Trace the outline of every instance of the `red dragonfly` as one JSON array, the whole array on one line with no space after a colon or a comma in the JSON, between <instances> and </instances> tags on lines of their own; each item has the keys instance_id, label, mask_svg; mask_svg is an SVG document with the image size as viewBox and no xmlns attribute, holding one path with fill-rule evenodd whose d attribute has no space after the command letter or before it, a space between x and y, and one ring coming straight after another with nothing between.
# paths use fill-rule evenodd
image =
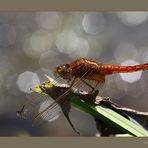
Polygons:
<instances>
[{"instance_id":1,"label":"red dragonfly","mask_svg":"<svg viewBox=\"0 0 148 148\"><path fill-rule=\"evenodd\" d=\"M105 81L105 77L108 75L116 73L128 73L132 72L148 70L148 63L144 64L137 65L133 66L119 66L107 64L103 64L95 62L95 61L84 58L80 58L70 63L64 64L61 65L56 68L55 72L61 77L69 82L73 81L72 82L70 85L70 88L62 95L57 98L56 101L51 104L38 114L36 115L34 119L36 120L45 112L50 109L55 107L57 102L60 103L64 97L64 96L68 94L69 90L73 88L74 87L76 87L82 82L86 85L91 88L91 91L88 93L91 93L96 89L99 84L103 84ZM95 82L96 83L94 87L87 83L86 80L90 80Z\"/></svg>"},{"instance_id":2,"label":"red dragonfly","mask_svg":"<svg viewBox=\"0 0 148 148\"><path fill-rule=\"evenodd\" d=\"M70 90L75 87L77 88L78 87L82 84L86 85L90 88L88 93L92 93L96 90L98 85L103 84L104 84L106 76L111 74L118 73L126 73L140 71L148 70L148 63L132 66L118 66L107 64L96 63L95 61L83 58L80 58L68 64L63 64L59 66L55 69L55 73L59 75L59 77L65 80L70 83L70 85L69 89L65 91L62 95L56 98L54 102L49 104L49 106L46 102L46 107L40 111L37 115L34 116L34 120L33 124L41 117L51 119L51 118L57 116L54 114L52 114L55 109L60 105L65 116L73 129L78 133L79 133L75 128L70 120L68 115L69 109L67 110L65 109L67 106L66 107L61 104L65 102L65 96L69 94ZM35 100L31 100L33 106L29 104L30 107L26 107L26 105L25 104L21 110L22 111L17 111L17 114L22 117L29 113L34 109L45 99L44 95L39 95L37 100L37 96L35 96ZM95 82L95 84L93 87L89 82L88 84L87 80ZM44 89L44 83L40 85L42 86L42 90L47 88L45 87ZM47 97L46 100L48 99ZM38 102L37 104L35 103Z\"/></svg>"},{"instance_id":3,"label":"red dragonfly","mask_svg":"<svg viewBox=\"0 0 148 148\"><path fill-rule=\"evenodd\" d=\"M61 65L56 68L56 72L64 79L66 79L69 81L73 78L77 78L85 80L92 80L96 82L97 84L104 83L105 81L105 76L110 74L119 73L126 73L140 71L148 70L148 63L144 64L137 65L133 66L118 66L107 64L103 64L99 63L99 64L94 61L87 59L83 58L79 58L81 59L78 59L69 64L65 64Z\"/></svg>"}]
</instances>

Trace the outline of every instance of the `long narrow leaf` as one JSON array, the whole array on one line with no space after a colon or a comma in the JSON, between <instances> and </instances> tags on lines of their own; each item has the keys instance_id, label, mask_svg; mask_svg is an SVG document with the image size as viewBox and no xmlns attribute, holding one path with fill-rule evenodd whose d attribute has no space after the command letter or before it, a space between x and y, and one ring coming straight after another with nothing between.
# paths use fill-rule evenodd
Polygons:
<instances>
[{"instance_id":1,"label":"long narrow leaf","mask_svg":"<svg viewBox=\"0 0 148 148\"><path fill-rule=\"evenodd\" d=\"M102 120L106 123L110 124L113 128L117 128L120 129L126 133L128 133L134 136L140 137L143 136L148 136L148 132L144 129L135 124L118 113L109 108L106 107L102 105L98 105L96 106L84 101L79 100L73 97L71 102L74 107L82 111L90 114Z\"/></svg>"}]
</instances>

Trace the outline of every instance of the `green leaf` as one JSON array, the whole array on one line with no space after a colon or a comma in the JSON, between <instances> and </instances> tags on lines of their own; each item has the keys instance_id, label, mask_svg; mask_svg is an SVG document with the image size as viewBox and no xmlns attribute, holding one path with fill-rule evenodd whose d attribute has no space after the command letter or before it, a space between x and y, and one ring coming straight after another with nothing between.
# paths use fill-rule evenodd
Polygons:
<instances>
[{"instance_id":1,"label":"green leaf","mask_svg":"<svg viewBox=\"0 0 148 148\"><path fill-rule=\"evenodd\" d=\"M102 105L94 105L89 103L85 101L79 100L75 98L71 98L71 102L73 106L81 111L91 114L93 116L98 118L102 120L106 123L110 124L113 128L117 128L124 132L132 135L135 136L139 137L144 136L148 136L148 132L144 129L135 124L118 113L109 108L106 107Z\"/></svg>"},{"instance_id":2,"label":"green leaf","mask_svg":"<svg viewBox=\"0 0 148 148\"><path fill-rule=\"evenodd\" d=\"M39 86L35 86L37 87L31 88L31 90L40 94L44 94L47 95L47 94L43 92Z\"/></svg>"}]
</instances>

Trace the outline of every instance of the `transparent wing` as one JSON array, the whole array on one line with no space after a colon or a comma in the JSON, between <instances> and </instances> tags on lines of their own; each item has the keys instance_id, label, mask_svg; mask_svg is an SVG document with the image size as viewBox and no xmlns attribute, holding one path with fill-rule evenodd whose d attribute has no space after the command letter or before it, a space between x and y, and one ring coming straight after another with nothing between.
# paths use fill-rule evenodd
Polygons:
<instances>
[{"instance_id":1,"label":"transparent wing","mask_svg":"<svg viewBox=\"0 0 148 148\"><path fill-rule=\"evenodd\" d=\"M61 107L57 104L56 104L54 108L47 110L44 112L43 113L41 116L41 117L43 120L51 122L57 119L62 113ZM40 104L39 113L47 107L52 103L55 101L51 100L53 101L47 100L46 100Z\"/></svg>"},{"instance_id":2,"label":"transparent wing","mask_svg":"<svg viewBox=\"0 0 148 148\"><path fill-rule=\"evenodd\" d=\"M48 106L54 102L54 100L50 97L48 95L36 93L37 92L33 92L29 94L27 94L27 99L28 99L26 104L24 105L23 106L22 110L20 111L20 115L22 118L29 119L27 118L33 119L34 117ZM51 122L52 121L53 121L58 118L61 114L62 112L61 108L57 103L54 108L51 109L46 111L41 115L41 119L47 121Z\"/></svg>"}]
</instances>

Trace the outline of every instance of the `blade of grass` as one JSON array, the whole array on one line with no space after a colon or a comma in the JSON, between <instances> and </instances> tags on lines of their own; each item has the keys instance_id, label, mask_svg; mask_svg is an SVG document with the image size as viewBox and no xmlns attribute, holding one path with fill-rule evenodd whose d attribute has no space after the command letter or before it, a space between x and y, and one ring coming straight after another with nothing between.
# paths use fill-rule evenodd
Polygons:
<instances>
[{"instance_id":1,"label":"blade of grass","mask_svg":"<svg viewBox=\"0 0 148 148\"><path fill-rule=\"evenodd\" d=\"M71 103L75 108L80 110L81 111L88 113L95 117L96 117L102 120L106 123L110 124L113 128L117 128L124 132L132 135L135 136L139 137L144 136L148 136L148 132L144 129L135 124L118 113L109 108L108 108L103 105L93 105L87 102L79 100L74 97L72 98L71 99Z\"/></svg>"}]
</instances>

